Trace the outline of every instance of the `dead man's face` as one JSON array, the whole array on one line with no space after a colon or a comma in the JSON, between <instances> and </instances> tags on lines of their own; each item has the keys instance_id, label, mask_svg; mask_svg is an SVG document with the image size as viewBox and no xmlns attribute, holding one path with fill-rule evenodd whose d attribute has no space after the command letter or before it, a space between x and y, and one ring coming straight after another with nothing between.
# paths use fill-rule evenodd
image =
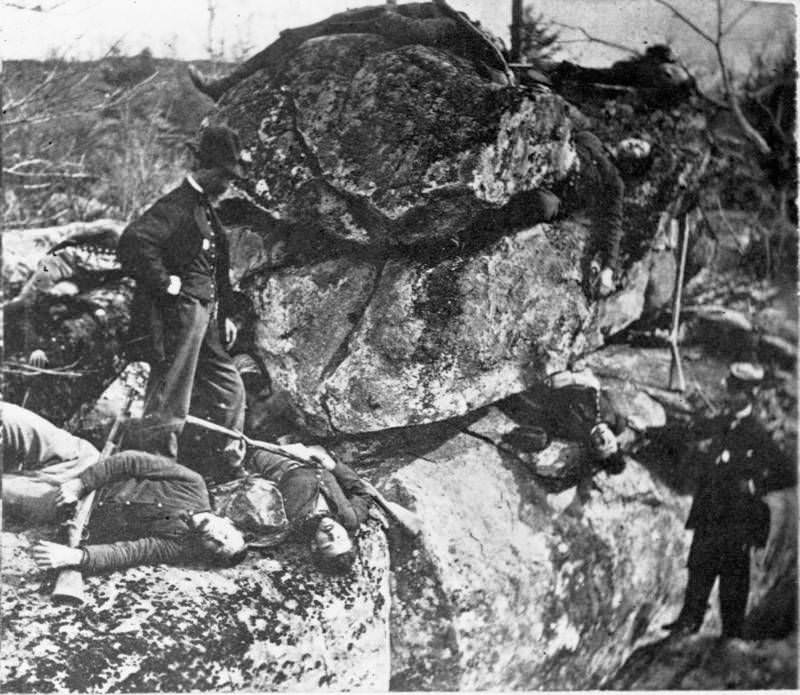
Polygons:
<instances>
[{"instance_id":1,"label":"dead man's face","mask_svg":"<svg viewBox=\"0 0 800 695\"><path fill-rule=\"evenodd\" d=\"M323 517L318 526L312 544L312 551L317 550L326 556L333 557L352 550L352 542L345 528L333 519L329 517Z\"/></svg>"}]
</instances>

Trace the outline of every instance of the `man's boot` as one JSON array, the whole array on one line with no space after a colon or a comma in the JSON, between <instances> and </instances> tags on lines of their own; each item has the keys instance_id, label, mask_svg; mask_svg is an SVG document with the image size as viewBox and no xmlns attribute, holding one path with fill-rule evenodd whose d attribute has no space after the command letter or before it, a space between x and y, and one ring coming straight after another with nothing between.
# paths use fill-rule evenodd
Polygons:
<instances>
[{"instance_id":1,"label":"man's boot","mask_svg":"<svg viewBox=\"0 0 800 695\"><path fill-rule=\"evenodd\" d=\"M698 632L702 624L703 620L702 616L698 617L682 611L676 620L662 626L663 630L668 631L673 634L683 635L694 634Z\"/></svg>"},{"instance_id":2,"label":"man's boot","mask_svg":"<svg viewBox=\"0 0 800 695\"><path fill-rule=\"evenodd\" d=\"M703 622L706 611L708 607L707 600L716 578L715 574L690 566L687 587L682 610L676 620L661 627L673 634L693 634L698 632Z\"/></svg>"}]
</instances>

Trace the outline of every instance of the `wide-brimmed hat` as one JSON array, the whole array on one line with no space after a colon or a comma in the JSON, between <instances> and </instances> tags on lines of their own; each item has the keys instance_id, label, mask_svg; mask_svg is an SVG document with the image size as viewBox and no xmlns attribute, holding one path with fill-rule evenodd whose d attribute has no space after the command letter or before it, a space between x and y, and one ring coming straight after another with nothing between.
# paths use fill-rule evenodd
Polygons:
<instances>
[{"instance_id":1,"label":"wide-brimmed hat","mask_svg":"<svg viewBox=\"0 0 800 695\"><path fill-rule=\"evenodd\" d=\"M243 160L241 156L241 148L238 134L232 129L226 126L209 126L202 131L198 143L186 143L197 159L200 168L221 168L239 179L244 177Z\"/></svg>"}]
</instances>

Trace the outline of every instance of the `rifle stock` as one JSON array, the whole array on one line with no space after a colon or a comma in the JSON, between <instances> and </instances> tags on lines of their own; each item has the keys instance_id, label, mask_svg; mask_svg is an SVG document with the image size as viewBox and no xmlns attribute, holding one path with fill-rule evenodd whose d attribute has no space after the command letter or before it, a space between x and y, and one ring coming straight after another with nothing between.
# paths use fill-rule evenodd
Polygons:
<instances>
[{"instance_id":1,"label":"rifle stock","mask_svg":"<svg viewBox=\"0 0 800 695\"><path fill-rule=\"evenodd\" d=\"M66 568L59 572L52 594L53 598L81 603L85 602L85 596L82 573L77 568ZM96 492L93 490L78 501L73 517L66 523L67 533L66 544L75 549L80 545L82 537L90 516Z\"/></svg>"},{"instance_id":2,"label":"rifle stock","mask_svg":"<svg viewBox=\"0 0 800 695\"><path fill-rule=\"evenodd\" d=\"M59 571L52 594L53 599L77 603L82 603L86 600L82 573L76 568L66 568ZM66 533L66 544L70 547L75 548L79 547L91 514L96 493L93 489L77 502L73 516L65 523ZM135 394L131 388L128 394L126 403L112 425L103 448L98 458L98 462L104 460L114 452L116 439L121 423L128 413Z\"/></svg>"}]
</instances>

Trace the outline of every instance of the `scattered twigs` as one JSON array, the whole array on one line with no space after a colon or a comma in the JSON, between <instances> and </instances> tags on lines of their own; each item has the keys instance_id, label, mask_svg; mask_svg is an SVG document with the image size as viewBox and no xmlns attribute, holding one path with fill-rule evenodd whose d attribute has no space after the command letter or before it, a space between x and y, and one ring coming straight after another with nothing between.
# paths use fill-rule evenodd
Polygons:
<instances>
[{"instance_id":1,"label":"scattered twigs","mask_svg":"<svg viewBox=\"0 0 800 695\"><path fill-rule=\"evenodd\" d=\"M84 116L89 113L115 107L127 102L134 96L146 85L155 79L159 75L157 71L130 88L120 88L111 93L100 103L77 110L53 112L46 113L39 115L23 115L0 122L5 127L22 124L35 125L72 116Z\"/></svg>"},{"instance_id":2,"label":"scattered twigs","mask_svg":"<svg viewBox=\"0 0 800 695\"><path fill-rule=\"evenodd\" d=\"M70 369L77 363L58 368L53 368L35 367L28 364L11 361L5 361L2 365L2 371L13 374L25 376L32 376L43 375L56 376L68 378L79 378L87 376L92 371L74 371Z\"/></svg>"}]
</instances>

